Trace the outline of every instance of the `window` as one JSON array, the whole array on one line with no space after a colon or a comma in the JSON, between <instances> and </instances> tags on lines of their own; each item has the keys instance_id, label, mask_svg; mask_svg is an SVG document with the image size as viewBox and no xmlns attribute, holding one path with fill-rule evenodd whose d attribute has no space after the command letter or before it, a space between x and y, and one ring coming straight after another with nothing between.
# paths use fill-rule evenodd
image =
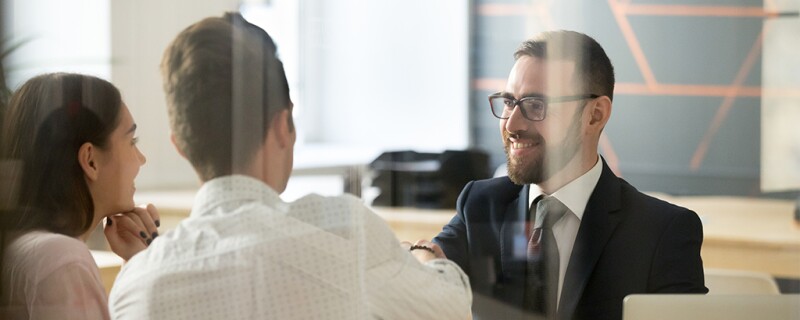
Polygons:
<instances>
[{"instance_id":1,"label":"window","mask_svg":"<svg viewBox=\"0 0 800 320\"><path fill-rule=\"evenodd\" d=\"M310 0L304 1L274 0L265 2L246 3L241 8L244 16L270 33L278 44L280 57L285 63L296 106L296 115L302 143L354 145L373 149L464 149L468 143L468 2L452 0L426 1L419 0L370 2L350 0L335 1Z\"/></svg>"}]
</instances>

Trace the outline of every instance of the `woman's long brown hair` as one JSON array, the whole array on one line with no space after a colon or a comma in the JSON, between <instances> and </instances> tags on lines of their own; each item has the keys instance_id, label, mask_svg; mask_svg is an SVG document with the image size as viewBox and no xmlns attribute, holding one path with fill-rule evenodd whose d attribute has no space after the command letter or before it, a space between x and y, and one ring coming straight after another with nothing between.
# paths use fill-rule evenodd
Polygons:
<instances>
[{"instance_id":1,"label":"woman's long brown hair","mask_svg":"<svg viewBox=\"0 0 800 320\"><path fill-rule=\"evenodd\" d=\"M8 236L35 230L43 230L75 237L86 233L92 226L94 215L94 205L83 171L78 161L78 150L86 141L101 149L108 146L108 138L118 125L122 102L119 90L107 81L92 76L63 73L41 75L30 79L12 95L3 120L0 141L0 160L22 164L13 167L18 171L5 176L16 175L20 180L16 204L11 208L0 211L0 260L5 246L9 241Z\"/></svg>"}]
</instances>

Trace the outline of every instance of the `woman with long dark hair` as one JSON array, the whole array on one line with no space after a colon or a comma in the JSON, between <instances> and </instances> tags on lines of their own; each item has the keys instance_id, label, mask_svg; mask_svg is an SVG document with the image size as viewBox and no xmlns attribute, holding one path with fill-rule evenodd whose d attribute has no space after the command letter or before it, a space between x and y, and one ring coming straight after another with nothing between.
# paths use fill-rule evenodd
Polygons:
<instances>
[{"instance_id":1,"label":"woman with long dark hair","mask_svg":"<svg viewBox=\"0 0 800 320\"><path fill-rule=\"evenodd\" d=\"M19 177L12 207L3 211L0 220L0 261L2 285L0 289L0 318L108 319L107 299L96 265L84 240L102 220L106 219L105 234L112 250L126 260L147 247L157 235L158 213L152 205L142 208L133 206L134 178L146 160L136 146L135 123L117 88L107 81L91 76L63 73L40 75L27 81L11 98L4 121L0 138L0 160L17 164L4 167L17 171L5 175Z\"/></svg>"}]
</instances>

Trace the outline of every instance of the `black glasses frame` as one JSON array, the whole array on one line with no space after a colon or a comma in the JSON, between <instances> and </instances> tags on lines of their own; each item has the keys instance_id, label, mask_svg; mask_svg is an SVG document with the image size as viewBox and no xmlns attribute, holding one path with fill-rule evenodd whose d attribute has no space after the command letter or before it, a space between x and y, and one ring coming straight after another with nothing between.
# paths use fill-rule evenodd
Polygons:
<instances>
[{"instance_id":1,"label":"black glasses frame","mask_svg":"<svg viewBox=\"0 0 800 320\"><path fill-rule=\"evenodd\" d=\"M501 93L495 93L488 96L489 105L492 113L496 118L505 120L510 117L503 117L502 112L497 115L495 108L492 107L492 100L499 98L510 100L515 108L525 101L533 100L541 102L543 110L539 119L534 119L528 115L524 108L519 109L522 113L523 117L531 121L541 121L545 119L548 105L551 103L555 103L577 101L587 99L594 99L601 96L594 94L586 94L566 96L556 97L524 97L518 100L505 96Z\"/></svg>"}]
</instances>

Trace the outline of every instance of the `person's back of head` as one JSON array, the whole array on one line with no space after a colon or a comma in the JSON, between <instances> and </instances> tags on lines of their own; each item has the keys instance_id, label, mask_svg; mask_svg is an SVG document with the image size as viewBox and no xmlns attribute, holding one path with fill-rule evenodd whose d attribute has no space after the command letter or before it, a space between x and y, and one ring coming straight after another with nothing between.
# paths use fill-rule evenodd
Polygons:
<instances>
[{"instance_id":1,"label":"person's back of head","mask_svg":"<svg viewBox=\"0 0 800 320\"><path fill-rule=\"evenodd\" d=\"M21 171L20 188L16 193L18 197L17 211L3 216L3 225L7 230L20 232L33 229L42 229L74 237L86 233L92 226L94 215L94 204L78 156L79 150L83 144L88 142L99 148L107 146L112 132L118 126L122 104L120 93L110 82L92 76L63 73L56 73L37 76L27 81L12 96L3 125L3 135L0 141L0 159L17 162L22 165L12 167Z\"/></svg>"},{"instance_id":2,"label":"person's back of head","mask_svg":"<svg viewBox=\"0 0 800 320\"><path fill-rule=\"evenodd\" d=\"M244 172L262 146L274 116L279 112L291 108L288 86L281 61L276 56L276 45L264 30L246 21L239 13L227 13L222 17L207 18L190 26L181 32L168 47L164 55L161 66L173 140L180 152L187 158L203 181L227 175ZM293 130L290 117L288 127Z\"/></svg>"}]
</instances>

